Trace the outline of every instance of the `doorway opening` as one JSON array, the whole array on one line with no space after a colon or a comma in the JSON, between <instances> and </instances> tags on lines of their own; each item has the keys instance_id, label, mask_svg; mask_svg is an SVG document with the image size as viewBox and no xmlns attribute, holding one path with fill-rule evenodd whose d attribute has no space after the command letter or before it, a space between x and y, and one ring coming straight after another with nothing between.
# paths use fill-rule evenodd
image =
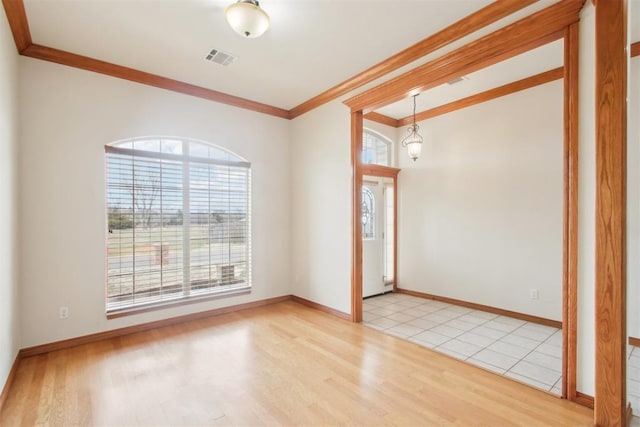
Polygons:
<instances>
[{"instance_id":1,"label":"doorway opening","mask_svg":"<svg viewBox=\"0 0 640 427\"><path fill-rule=\"evenodd\" d=\"M363 298L371 297L393 291L395 280L395 186L394 179L387 177L367 176L363 176L362 195L362 214L361 218L363 246Z\"/></svg>"}]
</instances>

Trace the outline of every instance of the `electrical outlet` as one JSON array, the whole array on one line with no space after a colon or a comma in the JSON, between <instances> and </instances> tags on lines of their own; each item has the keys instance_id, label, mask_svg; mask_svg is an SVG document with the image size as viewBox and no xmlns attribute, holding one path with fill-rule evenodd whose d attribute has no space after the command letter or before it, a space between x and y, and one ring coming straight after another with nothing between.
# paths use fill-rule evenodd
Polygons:
<instances>
[{"instance_id":1,"label":"electrical outlet","mask_svg":"<svg viewBox=\"0 0 640 427\"><path fill-rule=\"evenodd\" d=\"M535 300L537 300L539 297L538 289L530 289L530 299Z\"/></svg>"},{"instance_id":2,"label":"electrical outlet","mask_svg":"<svg viewBox=\"0 0 640 427\"><path fill-rule=\"evenodd\" d=\"M59 318L62 319L67 319L69 316L69 308L65 306L61 306L60 308L59 306Z\"/></svg>"}]
</instances>

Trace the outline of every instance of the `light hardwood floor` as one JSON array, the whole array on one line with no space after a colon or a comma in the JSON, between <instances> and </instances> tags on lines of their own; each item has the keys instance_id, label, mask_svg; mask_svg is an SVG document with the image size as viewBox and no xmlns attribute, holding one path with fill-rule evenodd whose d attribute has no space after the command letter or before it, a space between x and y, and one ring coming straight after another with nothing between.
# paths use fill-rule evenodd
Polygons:
<instances>
[{"instance_id":1,"label":"light hardwood floor","mask_svg":"<svg viewBox=\"0 0 640 427\"><path fill-rule=\"evenodd\" d=\"M58 425L62 426L257 425L449 425L593 425L593 411L398 338L336 318L293 302L285 302L54 352L22 360L0 419L1 426Z\"/></svg>"}]
</instances>

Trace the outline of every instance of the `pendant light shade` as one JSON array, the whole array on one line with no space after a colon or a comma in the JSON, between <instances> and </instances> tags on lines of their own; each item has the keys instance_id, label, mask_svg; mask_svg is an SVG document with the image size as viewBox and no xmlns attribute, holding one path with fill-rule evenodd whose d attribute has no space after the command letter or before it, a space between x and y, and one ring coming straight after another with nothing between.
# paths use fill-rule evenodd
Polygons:
<instances>
[{"instance_id":1,"label":"pendant light shade","mask_svg":"<svg viewBox=\"0 0 640 427\"><path fill-rule=\"evenodd\" d=\"M413 96L413 121L412 125L408 129L408 135L401 142L402 146L407 148L408 156L414 161L420 156L421 152L422 144L423 140L422 136L418 133L419 127L416 123L415 119L416 109L416 97L419 95L417 94Z\"/></svg>"},{"instance_id":2,"label":"pendant light shade","mask_svg":"<svg viewBox=\"0 0 640 427\"><path fill-rule=\"evenodd\" d=\"M261 8L257 0L238 0L238 2L228 6L225 12L226 19L231 28L237 33L247 38L258 38L268 30L270 23L270 19L267 13Z\"/></svg>"},{"instance_id":3,"label":"pendant light shade","mask_svg":"<svg viewBox=\"0 0 640 427\"><path fill-rule=\"evenodd\" d=\"M421 153L421 149L423 140L417 132L419 127L415 124L415 129L410 128L409 131L411 134L415 134L415 136L411 135L405 139L405 146L407 147L407 151L410 158L415 161L419 157Z\"/></svg>"}]
</instances>

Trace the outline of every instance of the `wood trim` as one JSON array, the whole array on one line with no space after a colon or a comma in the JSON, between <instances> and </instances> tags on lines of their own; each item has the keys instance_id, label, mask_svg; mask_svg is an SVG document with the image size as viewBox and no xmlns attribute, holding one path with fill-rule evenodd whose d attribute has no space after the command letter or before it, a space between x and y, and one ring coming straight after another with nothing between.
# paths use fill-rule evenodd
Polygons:
<instances>
[{"instance_id":1,"label":"wood trim","mask_svg":"<svg viewBox=\"0 0 640 427\"><path fill-rule=\"evenodd\" d=\"M596 201L595 282L595 391L594 424L600 426L624 425L627 405L626 394L626 225L626 158L627 110L626 106L627 86L627 0L598 2L595 13L596 66L595 72L596 114Z\"/></svg>"},{"instance_id":2,"label":"wood trim","mask_svg":"<svg viewBox=\"0 0 640 427\"><path fill-rule=\"evenodd\" d=\"M136 333L167 326L174 325L220 315L292 300L292 295L290 295L272 298L199 312L175 317L126 327L92 334L45 344L26 348L20 350L19 355L21 358L34 356L50 352L108 339Z\"/></svg>"},{"instance_id":3,"label":"wood trim","mask_svg":"<svg viewBox=\"0 0 640 427\"><path fill-rule=\"evenodd\" d=\"M372 164L362 164L358 169L361 175L369 175L382 177L395 178L399 175L400 169L392 167Z\"/></svg>"},{"instance_id":4,"label":"wood trim","mask_svg":"<svg viewBox=\"0 0 640 427\"><path fill-rule=\"evenodd\" d=\"M303 305L329 314L348 321L351 321L351 315L338 310L332 308L309 300L292 294L291 298L293 301Z\"/></svg>"},{"instance_id":5,"label":"wood trim","mask_svg":"<svg viewBox=\"0 0 640 427\"><path fill-rule=\"evenodd\" d=\"M362 111L351 111L351 151L352 181L352 266L351 289L351 318L353 322L362 322L362 298L363 294L362 285L362 227L360 226L361 208L362 174L360 173L361 165L361 160L363 128L363 115Z\"/></svg>"},{"instance_id":6,"label":"wood trim","mask_svg":"<svg viewBox=\"0 0 640 427\"><path fill-rule=\"evenodd\" d=\"M630 55L631 57L635 57L640 55L640 41L638 42L632 43L630 47Z\"/></svg>"},{"instance_id":7,"label":"wood trim","mask_svg":"<svg viewBox=\"0 0 640 427\"><path fill-rule=\"evenodd\" d=\"M129 80L230 105L287 119L291 119L369 82L364 82L330 98L302 112L296 112L295 108L289 111L268 105L216 91L165 78L155 75L55 49L37 45L30 53L24 53L32 44L31 37L23 1L19 0L2 0L14 37L18 51L30 57L36 58ZM384 61L316 97L320 97L353 80L384 64L396 63L398 58L404 58L405 63L383 72L378 78L435 50L429 47L437 39L444 43L441 47L455 40L451 37L443 37L443 33L450 33L458 38L465 35L458 30L462 28L471 29L470 25L479 25L472 32L533 3L535 0L499 0L473 14ZM374 112L369 112L364 118L393 127L402 126L397 119ZM118 73L113 74L109 71L114 68L120 71L131 70L139 77L131 79ZM79 66L75 63L81 58L80 62L95 61L103 71L93 67ZM165 81L161 84L146 82L147 78L138 78L145 74L152 80L159 78ZM637 43L632 46L632 56L638 55L640 47ZM46 56L56 56L57 60L46 57L42 49L50 50Z\"/></svg>"},{"instance_id":8,"label":"wood trim","mask_svg":"<svg viewBox=\"0 0 640 427\"><path fill-rule=\"evenodd\" d=\"M578 21L583 0L566 0L557 3L515 23L505 27L425 64L424 64L344 101L353 111L362 110L366 113L404 98L411 93L421 92L439 85L459 76L481 69L563 37L565 27Z\"/></svg>"},{"instance_id":9,"label":"wood trim","mask_svg":"<svg viewBox=\"0 0 640 427\"><path fill-rule=\"evenodd\" d=\"M564 181L563 232L563 315L563 367L562 396L571 400L575 400L577 396L577 349L578 265L578 236L579 132L579 24L575 23L566 28L564 43L564 148L564 165L563 169Z\"/></svg>"},{"instance_id":10,"label":"wood trim","mask_svg":"<svg viewBox=\"0 0 640 427\"><path fill-rule=\"evenodd\" d=\"M21 53L32 44L32 40L23 0L2 0L8 22L12 32L18 53Z\"/></svg>"},{"instance_id":11,"label":"wood trim","mask_svg":"<svg viewBox=\"0 0 640 427\"><path fill-rule=\"evenodd\" d=\"M633 346L636 347L640 347L640 338L633 337L629 336L628 339L628 344Z\"/></svg>"},{"instance_id":12,"label":"wood trim","mask_svg":"<svg viewBox=\"0 0 640 427\"><path fill-rule=\"evenodd\" d=\"M220 103L285 119L291 118L288 110L187 83L115 64L32 43L29 27L23 0L2 0L5 10L14 38L18 52L25 56L69 66L147 85L201 98Z\"/></svg>"},{"instance_id":13,"label":"wood trim","mask_svg":"<svg viewBox=\"0 0 640 427\"><path fill-rule=\"evenodd\" d=\"M400 293L447 303L501 315L519 319L525 321L556 328L562 329L562 322L523 313L516 312L499 308L451 298L422 292L399 288L396 292Z\"/></svg>"},{"instance_id":14,"label":"wood trim","mask_svg":"<svg viewBox=\"0 0 640 427\"><path fill-rule=\"evenodd\" d=\"M563 78L564 75L563 66L555 69L531 76L505 85L461 99L416 114L416 121L420 121L424 120L482 103L520 91L551 82ZM412 124L413 116L408 116L397 120L399 126L405 126Z\"/></svg>"},{"instance_id":15,"label":"wood trim","mask_svg":"<svg viewBox=\"0 0 640 427\"><path fill-rule=\"evenodd\" d=\"M21 53L26 56L98 73L126 80L201 98L224 104L286 119L290 118L287 110L209 89L126 67L44 46L32 44Z\"/></svg>"},{"instance_id":16,"label":"wood trim","mask_svg":"<svg viewBox=\"0 0 640 427\"><path fill-rule=\"evenodd\" d=\"M393 267L393 292L396 291L398 284L397 267L398 237L397 229L398 219L398 206L397 201L398 187L397 183L398 179L398 175L401 169L392 167L368 164L361 164L359 168L356 169L356 175L359 175L362 180L364 176L372 176L390 178L392 179L394 201L393 210L394 219L393 222ZM362 294L363 283L361 278L360 282L354 282L351 286L360 288L360 293ZM362 310L362 297L359 303L359 310ZM361 270L363 267L361 262L361 264Z\"/></svg>"},{"instance_id":17,"label":"wood trim","mask_svg":"<svg viewBox=\"0 0 640 427\"><path fill-rule=\"evenodd\" d=\"M396 128L400 126L399 124L399 120L376 112L370 112L364 115L364 119L376 122L382 124L394 127Z\"/></svg>"},{"instance_id":18,"label":"wood trim","mask_svg":"<svg viewBox=\"0 0 640 427\"><path fill-rule=\"evenodd\" d=\"M580 392L576 392L576 396L574 400L577 403L581 405L589 408L592 409L594 408L594 397L591 396Z\"/></svg>"},{"instance_id":19,"label":"wood trim","mask_svg":"<svg viewBox=\"0 0 640 427\"><path fill-rule=\"evenodd\" d=\"M383 61L306 101L290 110L291 118L295 118L305 113L352 91L416 60L501 19L533 3L535 0L498 0L470 15Z\"/></svg>"},{"instance_id":20,"label":"wood trim","mask_svg":"<svg viewBox=\"0 0 640 427\"><path fill-rule=\"evenodd\" d=\"M394 269L393 267L394 274L393 287L393 291L396 292L398 288L398 256L397 258L398 250L398 177L397 175L393 177L394 199L393 201L394 205L393 207L394 217L393 227L394 231L394 239L393 243L394 245L393 249Z\"/></svg>"},{"instance_id":21,"label":"wood trim","mask_svg":"<svg viewBox=\"0 0 640 427\"><path fill-rule=\"evenodd\" d=\"M8 397L9 391L12 385L18 368L20 363L21 355L19 351L15 358L1 393L0 394L0 412L1 414L4 405Z\"/></svg>"}]
</instances>

